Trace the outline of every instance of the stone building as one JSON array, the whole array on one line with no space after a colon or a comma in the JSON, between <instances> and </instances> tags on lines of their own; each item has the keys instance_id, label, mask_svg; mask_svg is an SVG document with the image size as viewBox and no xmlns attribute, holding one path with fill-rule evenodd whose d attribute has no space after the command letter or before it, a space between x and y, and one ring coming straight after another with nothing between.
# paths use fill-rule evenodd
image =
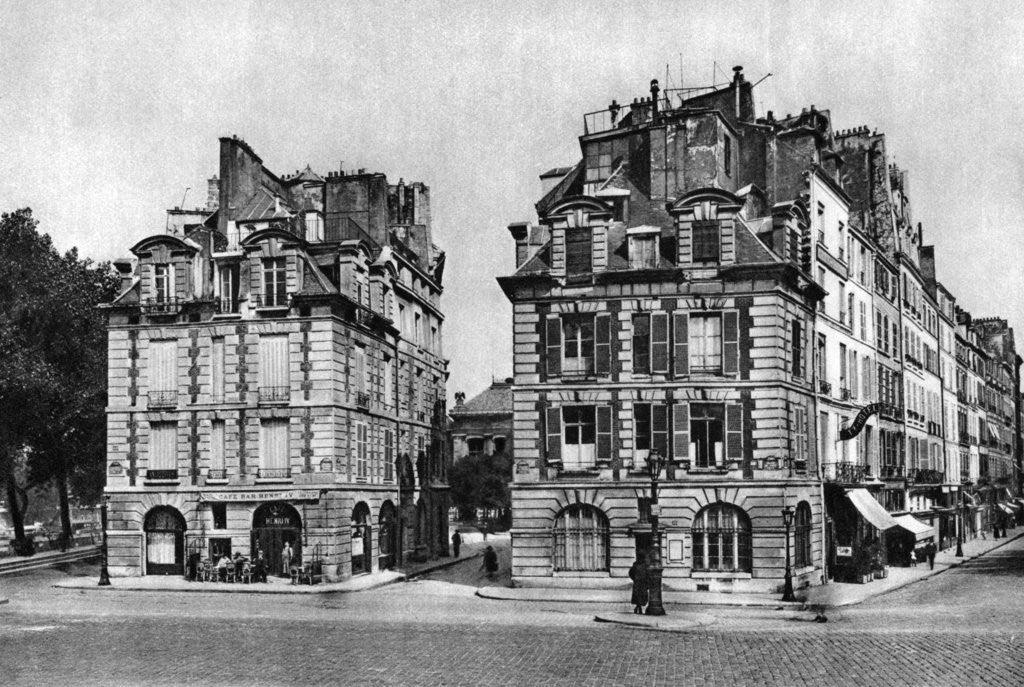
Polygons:
<instances>
[{"instance_id":1,"label":"stone building","mask_svg":"<svg viewBox=\"0 0 1024 687\"><path fill-rule=\"evenodd\" d=\"M447 555L448 465L444 404L447 367L441 344L444 317L440 301L445 254L432 242L429 189L419 182L390 184L382 173L336 171L321 177L309 168L286 177L271 172L248 144L237 138L221 138L219 176L211 179L207 208L193 211L172 210L167 233L151 235L133 246L134 261L119 262L123 291L109 306L109 373L107 495L110 501L110 571L117 575L180 574L188 556L203 558L231 550L251 556L260 547L275 571L283 570L282 548L289 543L300 561L317 566L328 581L399 565L408 559Z\"/></svg>"},{"instance_id":2,"label":"stone building","mask_svg":"<svg viewBox=\"0 0 1024 687\"><path fill-rule=\"evenodd\" d=\"M488 388L467 401L463 392L455 393L455 405L449 413L453 464L466 457L484 458L483 465L490 467L492 478L505 484L515 460L513 441L512 377L499 381L494 381ZM496 527L506 527L511 515L506 504L500 507L488 507L474 514L478 518L483 518ZM490 487L480 487L483 492L493 491Z\"/></svg>"}]
</instances>

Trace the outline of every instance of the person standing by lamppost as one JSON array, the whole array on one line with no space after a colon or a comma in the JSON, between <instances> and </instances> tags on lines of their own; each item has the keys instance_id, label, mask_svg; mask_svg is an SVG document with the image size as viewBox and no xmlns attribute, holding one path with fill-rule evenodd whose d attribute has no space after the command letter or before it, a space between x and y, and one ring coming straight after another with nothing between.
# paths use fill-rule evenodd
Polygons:
<instances>
[{"instance_id":1,"label":"person standing by lamppost","mask_svg":"<svg viewBox=\"0 0 1024 687\"><path fill-rule=\"evenodd\" d=\"M782 515L785 528L785 562L784 591L782 600L785 602L796 602L793 589L790 546L790 535L794 517L794 507L786 505L782 510Z\"/></svg>"},{"instance_id":2,"label":"person standing by lamppost","mask_svg":"<svg viewBox=\"0 0 1024 687\"><path fill-rule=\"evenodd\" d=\"M660 506L658 502L658 479L660 472L664 465L664 458L655 448L648 453L647 461L651 477L651 495L650 512L652 548L648 570L649 588L649 601L646 611L647 615L661 616L666 614L662 599L662 574L661 551L661 538L658 523L660 512Z\"/></svg>"},{"instance_id":3,"label":"person standing by lamppost","mask_svg":"<svg viewBox=\"0 0 1024 687\"><path fill-rule=\"evenodd\" d=\"M958 495L957 514L957 545L955 555L957 557L963 557L963 553L962 546L964 538L964 507L962 495Z\"/></svg>"},{"instance_id":4,"label":"person standing by lamppost","mask_svg":"<svg viewBox=\"0 0 1024 687\"><path fill-rule=\"evenodd\" d=\"M111 586L108 570L108 538L107 534L108 506L109 496L104 495L101 504L102 551L102 555L99 581L97 586Z\"/></svg>"}]
</instances>

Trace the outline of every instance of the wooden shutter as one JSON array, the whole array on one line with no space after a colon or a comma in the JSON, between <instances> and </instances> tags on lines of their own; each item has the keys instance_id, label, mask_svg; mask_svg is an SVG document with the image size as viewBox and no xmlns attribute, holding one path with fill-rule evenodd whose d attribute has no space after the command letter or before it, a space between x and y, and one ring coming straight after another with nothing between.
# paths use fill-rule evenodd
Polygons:
<instances>
[{"instance_id":1,"label":"wooden shutter","mask_svg":"<svg viewBox=\"0 0 1024 687\"><path fill-rule=\"evenodd\" d=\"M259 342L259 384L261 388L284 388L289 385L288 376L288 340L287 335L274 335L270 336L261 336Z\"/></svg>"},{"instance_id":2,"label":"wooden shutter","mask_svg":"<svg viewBox=\"0 0 1024 687\"><path fill-rule=\"evenodd\" d=\"M546 411L547 458L548 462L556 462L560 463L562 459L562 454L561 450L562 444L561 409L556 407L548 407Z\"/></svg>"},{"instance_id":3,"label":"wooden shutter","mask_svg":"<svg viewBox=\"0 0 1024 687\"><path fill-rule=\"evenodd\" d=\"M736 374L739 368L738 325L738 313L735 311L727 311L723 313L723 374Z\"/></svg>"},{"instance_id":4,"label":"wooden shutter","mask_svg":"<svg viewBox=\"0 0 1024 687\"><path fill-rule=\"evenodd\" d=\"M154 341L150 342L151 360L151 374L150 387L152 391L165 393L176 391L177 387L177 340L167 340L165 341Z\"/></svg>"},{"instance_id":5,"label":"wooden shutter","mask_svg":"<svg viewBox=\"0 0 1024 687\"><path fill-rule=\"evenodd\" d=\"M726 404L726 461L742 461L743 457L743 431L742 422L743 410L741 404Z\"/></svg>"},{"instance_id":6,"label":"wooden shutter","mask_svg":"<svg viewBox=\"0 0 1024 687\"><path fill-rule=\"evenodd\" d=\"M632 343L633 351L632 358L634 374L645 374L650 372L650 314L637 314L632 317Z\"/></svg>"},{"instance_id":7,"label":"wooden shutter","mask_svg":"<svg viewBox=\"0 0 1024 687\"><path fill-rule=\"evenodd\" d=\"M595 373L599 375L606 375L610 374L611 368L611 318L609 314L598 314L595 318Z\"/></svg>"},{"instance_id":8,"label":"wooden shutter","mask_svg":"<svg viewBox=\"0 0 1024 687\"><path fill-rule=\"evenodd\" d=\"M667 313L652 313L651 318L651 372L667 374L669 370L669 342L668 319Z\"/></svg>"},{"instance_id":9,"label":"wooden shutter","mask_svg":"<svg viewBox=\"0 0 1024 687\"><path fill-rule=\"evenodd\" d=\"M664 404L654 404L651 408L651 427L652 431L651 445L652 449L657 451L663 456L668 457L668 406Z\"/></svg>"},{"instance_id":10,"label":"wooden shutter","mask_svg":"<svg viewBox=\"0 0 1024 687\"><path fill-rule=\"evenodd\" d=\"M546 325L546 372L548 377L558 377L561 373L561 359L562 333L561 316L557 314L552 314L547 316Z\"/></svg>"},{"instance_id":11,"label":"wooden shutter","mask_svg":"<svg viewBox=\"0 0 1024 687\"><path fill-rule=\"evenodd\" d=\"M224 401L225 385L224 371L225 367L225 342L223 337L216 337L212 340L211 363L211 390L214 402Z\"/></svg>"},{"instance_id":12,"label":"wooden shutter","mask_svg":"<svg viewBox=\"0 0 1024 687\"><path fill-rule=\"evenodd\" d=\"M689 407L687 402L679 402L672 406L672 421L673 431L672 458L677 461L685 460L689 458L689 420Z\"/></svg>"},{"instance_id":13,"label":"wooden shutter","mask_svg":"<svg viewBox=\"0 0 1024 687\"><path fill-rule=\"evenodd\" d=\"M674 363L674 372L675 376L687 376L689 371L688 362L688 313L684 312L677 312L673 314L674 323L673 328L674 349L673 353Z\"/></svg>"},{"instance_id":14,"label":"wooden shutter","mask_svg":"<svg viewBox=\"0 0 1024 687\"><path fill-rule=\"evenodd\" d=\"M598 406L596 409L596 460L600 462L609 462L612 457L612 410L611 406Z\"/></svg>"}]
</instances>

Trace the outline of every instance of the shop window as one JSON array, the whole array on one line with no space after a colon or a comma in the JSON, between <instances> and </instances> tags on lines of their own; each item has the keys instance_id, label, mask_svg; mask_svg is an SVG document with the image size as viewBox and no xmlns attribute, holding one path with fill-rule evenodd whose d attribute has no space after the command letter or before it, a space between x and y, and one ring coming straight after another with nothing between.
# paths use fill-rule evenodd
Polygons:
<instances>
[{"instance_id":1,"label":"shop window","mask_svg":"<svg viewBox=\"0 0 1024 687\"><path fill-rule=\"evenodd\" d=\"M693 544L693 571L734 572L752 572L752 554L751 531L749 519L744 512L735 506L719 503L707 507L700 511L695 518L692 530Z\"/></svg>"},{"instance_id":2,"label":"shop window","mask_svg":"<svg viewBox=\"0 0 1024 687\"><path fill-rule=\"evenodd\" d=\"M585 504L573 504L561 511L556 518L553 529L553 565L555 571L607 571L609 567L609 531L607 518L603 512L592 506Z\"/></svg>"},{"instance_id":3,"label":"shop window","mask_svg":"<svg viewBox=\"0 0 1024 687\"><path fill-rule=\"evenodd\" d=\"M811 510L808 502L800 502L797 507L794 520L794 563L796 568L812 566L811 540L812 524Z\"/></svg>"}]
</instances>

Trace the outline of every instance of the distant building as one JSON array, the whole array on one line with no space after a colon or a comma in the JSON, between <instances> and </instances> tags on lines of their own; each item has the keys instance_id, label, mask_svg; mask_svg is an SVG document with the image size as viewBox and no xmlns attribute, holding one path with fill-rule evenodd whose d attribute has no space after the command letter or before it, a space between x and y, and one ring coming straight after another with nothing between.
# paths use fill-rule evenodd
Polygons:
<instances>
[{"instance_id":1,"label":"distant building","mask_svg":"<svg viewBox=\"0 0 1024 687\"><path fill-rule=\"evenodd\" d=\"M450 410L453 462L467 455L506 455L513 458L512 435L513 431L512 378L501 381L496 381L478 395L466 402L464 392L456 392L455 397L456 403L454 408Z\"/></svg>"},{"instance_id":2,"label":"distant building","mask_svg":"<svg viewBox=\"0 0 1024 687\"><path fill-rule=\"evenodd\" d=\"M419 182L390 184L383 174L339 171L320 176L309 169L283 178L268 170L250 146L238 138L221 138L219 176L211 179L206 208L169 211L168 232L147 237L132 247L135 262L121 261L122 292L109 306L109 380L107 486L110 503L110 570L117 575L182 574L188 556L204 558L232 550L251 556L261 548L274 571L283 570L282 549L287 542L302 562L317 565L329 581L403 564L408 559L447 555L448 467L444 404L447 363L443 355L441 295L445 254L432 242L428 188Z\"/></svg>"}]
</instances>

